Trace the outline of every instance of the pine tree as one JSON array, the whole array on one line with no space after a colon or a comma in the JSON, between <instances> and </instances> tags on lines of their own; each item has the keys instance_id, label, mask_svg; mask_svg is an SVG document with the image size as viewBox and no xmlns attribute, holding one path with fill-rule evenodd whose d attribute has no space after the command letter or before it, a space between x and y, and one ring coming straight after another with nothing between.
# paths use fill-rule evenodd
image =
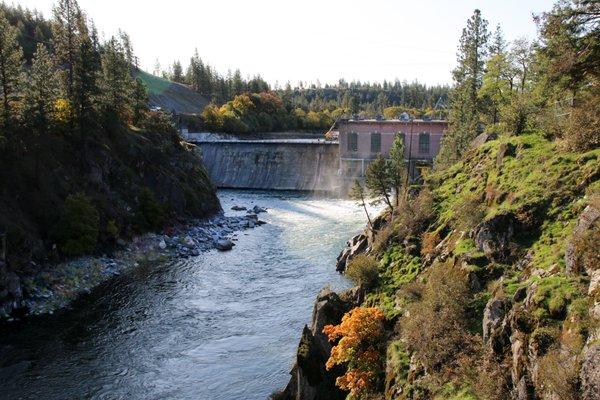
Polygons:
<instances>
[{"instance_id":1,"label":"pine tree","mask_svg":"<svg viewBox=\"0 0 600 400\"><path fill-rule=\"evenodd\" d=\"M184 82L183 71L181 64L178 60L173 63L173 68L172 73L171 80L178 83L182 83Z\"/></svg>"},{"instance_id":2,"label":"pine tree","mask_svg":"<svg viewBox=\"0 0 600 400\"><path fill-rule=\"evenodd\" d=\"M126 120L131 112L131 101L134 90L134 82L130 73L130 65L127 59L128 55L124 44L113 36L104 46L102 51L101 98L102 110L110 123Z\"/></svg>"},{"instance_id":3,"label":"pine tree","mask_svg":"<svg viewBox=\"0 0 600 400\"><path fill-rule=\"evenodd\" d=\"M236 69L233 76L232 87L232 96L236 96L241 94L245 91L245 87L240 70Z\"/></svg>"},{"instance_id":4,"label":"pine tree","mask_svg":"<svg viewBox=\"0 0 600 400\"><path fill-rule=\"evenodd\" d=\"M380 154L376 159L369 164L365 174L365 184L371 196L375 197L383 201L389 208L392 213L394 208L390 196L392 189L392 183L389 174L389 170L387 161Z\"/></svg>"},{"instance_id":5,"label":"pine tree","mask_svg":"<svg viewBox=\"0 0 600 400\"><path fill-rule=\"evenodd\" d=\"M402 135L397 134L395 137L390 152L390 157L388 161L388 172L391 184L394 189L395 196L395 205L398 206L400 198L404 191L402 189L404 185L405 189L408 185L408 176L404 159L404 141Z\"/></svg>"},{"instance_id":6,"label":"pine tree","mask_svg":"<svg viewBox=\"0 0 600 400\"><path fill-rule=\"evenodd\" d=\"M359 180L355 180L349 194L351 199L356 200L359 206L363 207L365 213L367 218L369 227L372 228L372 222L368 211L365 191L362 185Z\"/></svg>"},{"instance_id":7,"label":"pine tree","mask_svg":"<svg viewBox=\"0 0 600 400\"><path fill-rule=\"evenodd\" d=\"M45 45L38 44L32 60L32 64L30 69L25 92L24 101L25 125L29 128L31 147L34 153L34 172L37 183L39 182L40 170L40 154L46 140L47 135L53 129L53 110L59 95L59 88L60 80L56 66Z\"/></svg>"},{"instance_id":8,"label":"pine tree","mask_svg":"<svg viewBox=\"0 0 600 400\"><path fill-rule=\"evenodd\" d=\"M58 65L65 71L64 78L66 94L69 101L73 102L74 98L74 93L75 71L76 65L79 60L81 31L80 31L82 15L78 4L76 0L59 0L53 11L54 15L53 26L53 46Z\"/></svg>"},{"instance_id":9,"label":"pine tree","mask_svg":"<svg viewBox=\"0 0 600 400\"><path fill-rule=\"evenodd\" d=\"M27 116L26 122L38 136L46 135L51 127L53 109L59 95L59 79L57 70L54 62L45 45L38 43L32 62L26 86L24 110Z\"/></svg>"},{"instance_id":10,"label":"pine tree","mask_svg":"<svg viewBox=\"0 0 600 400\"><path fill-rule=\"evenodd\" d=\"M100 53L97 41L89 33L87 24L83 15L81 13L77 22L79 35L76 62L74 66L73 97L72 102L75 113L76 120L75 121L79 131L80 140L86 145L87 136L89 136L89 132L95 126L97 118L96 101L100 91L98 85L98 78L100 67ZM86 152L85 148L83 152L84 160Z\"/></svg>"},{"instance_id":11,"label":"pine tree","mask_svg":"<svg viewBox=\"0 0 600 400\"><path fill-rule=\"evenodd\" d=\"M17 37L18 33L17 29L10 25L2 9L0 9L0 88L2 97L0 107L0 126L6 130L11 127L11 123L15 118L15 113L14 106L19 97L19 93L22 80L23 56L22 50L18 42Z\"/></svg>"},{"instance_id":12,"label":"pine tree","mask_svg":"<svg viewBox=\"0 0 600 400\"><path fill-rule=\"evenodd\" d=\"M473 15L467 22L467 27L463 29L457 56L458 65L453 72L454 87L450 94L450 101L449 130L444 138L441 149L436 161L437 167L444 167L457 161L468 148L472 140L479 132L480 114L483 105L477 95L482 85L485 59L488 50L487 46L489 35L487 28L488 22L481 17L481 12L476 9Z\"/></svg>"},{"instance_id":13,"label":"pine tree","mask_svg":"<svg viewBox=\"0 0 600 400\"><path fill-rule=\"evenodd\" d=\"M133 120L133 124L136 125L141 121L145 113L148 109L148 93L146 85L143 83L141 79L137 78L134 83L133 88L132 98Z\"/></svg>"}]
</instances>

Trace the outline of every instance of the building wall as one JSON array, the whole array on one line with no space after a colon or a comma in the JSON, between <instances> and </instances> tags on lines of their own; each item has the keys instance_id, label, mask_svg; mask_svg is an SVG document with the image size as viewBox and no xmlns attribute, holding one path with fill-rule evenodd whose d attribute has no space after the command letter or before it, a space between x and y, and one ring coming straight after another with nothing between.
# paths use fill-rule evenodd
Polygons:
<instances>
[{"instance_id":1,"label":"building wall","mask_svg":"<svg viewBox=\"0 0 600 400\"><path fill-rule=\"evenodd\" d=\"M412 121L414 122L385 120L383 121L347 121L341 122L339 127L340 159L362 159L369 160L375 158L377 154L371 151L371 133L381 133L381 155L388 156L396 133L403 133L405 136L405 159L409 158L417 160L432 161L439 151L444 131L448 128L446 121ZM425 153L419 151L419 133L429 133L429 152ZM358 151L352 151L348 149L348 145L349 135L352 131L357 133Z\"/></svg>"}]
</instances>

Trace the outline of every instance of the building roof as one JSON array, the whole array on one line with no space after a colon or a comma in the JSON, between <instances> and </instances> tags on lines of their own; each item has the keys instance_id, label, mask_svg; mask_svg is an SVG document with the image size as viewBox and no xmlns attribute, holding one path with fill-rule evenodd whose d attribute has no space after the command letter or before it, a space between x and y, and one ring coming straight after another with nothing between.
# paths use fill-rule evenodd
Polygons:
<instances>
[{"instance_id":1,"label":"building roof","mask_svg":"<svg viewBox=\"0 0 600 400\"><path fill-rule=\"evenodd\" d=\"M403 124L407 124L412 121L407 121L396 119L384 119L380 120L374 119L367 119L357 120L351 119L349 120L341 120L340 123L366 123L389 124L396 124L400 123ZM433 120L413 119L412 122L415 123L425 123L442 124L446 124L449 122L446 120Z\"/></svg>"}]
</instances>

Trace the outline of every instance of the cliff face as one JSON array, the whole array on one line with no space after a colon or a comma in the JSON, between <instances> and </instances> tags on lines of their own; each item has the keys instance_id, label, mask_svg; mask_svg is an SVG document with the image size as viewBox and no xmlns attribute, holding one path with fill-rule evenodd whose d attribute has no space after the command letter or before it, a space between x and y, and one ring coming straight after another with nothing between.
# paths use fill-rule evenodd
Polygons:
<instances>
[{"instance_id":1,"label":"cliff face","mask_svg":"<svg viewBox=\"0 0 600 400\"><path fill-rule=\"evenodd\" d=\"M600 399L600 249L600 149L583 153L568 153L535 134L481 141L460 163L443 172L431 175L419 194L398 207L398 212L373 234L358 238L340 256L344 268L352 268L352 257L364 251L377 263L377 281L367 293L362 306L379 308L385 312L387 333L379 366L381 376L360 395L392 399Z\"/></svg>"},{"instance_id":2,"label":"cliff face","mask_svg":"<svg viewBox=\"0 0 600 400\"><path fill-rule=\"evenodd\" d=\"M235 142L229 143L199 143L203 160L216 186L226 188L273 189L277 190L332 191L339 187L337 172L339 167L338 146L330 144L274 143L261 143Z\"/></svg>"}]
</instances>

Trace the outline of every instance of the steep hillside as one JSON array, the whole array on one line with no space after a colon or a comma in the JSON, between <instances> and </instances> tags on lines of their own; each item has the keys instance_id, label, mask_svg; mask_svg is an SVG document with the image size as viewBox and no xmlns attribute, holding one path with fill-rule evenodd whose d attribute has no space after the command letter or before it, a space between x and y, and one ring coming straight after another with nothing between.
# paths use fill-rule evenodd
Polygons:
<instances>
[{"instance_id":1,"label":"steep hillside","mask_svg":"<svg viewBox=\"0 0 600 400\"><path fill-rule=\"evenodd\" d=\"M167 217L202 217L217 212L220 208L214 189L200 159L171 129L164 131L157 126L142 130L128 130L110 138L98 135L87 144L85 164L77 152L77 141L50 134L37 152L3 160L0 175L0 227L7 232L7 258L12 270L26 272L31 269L30 260L41 261L61 255L79 255L113 245L118 238L130 238L132 234L160 228L167 222ZM77 236L91 231L93 242L80 248L69 248L70 239L63 234ZM69 203L69 196L78 201ZM85 193L83 200L79 193Z\"/></svg>"},{"instance_id":2,"label":"steep hillside","mask_svg":"<svg viewBox=\"0 0 600 400\"><path fill-rule=\"evenodd\" d=\"M600 379L600 149L581 153L569 153L536 133L487 141L473 149L457 164L443 172L431 175L417 196L402 204L395 216L385 215L374 233L355 238L340 258L340 267L365 290L364 301L354 301L361 311L346 315L339 326L304 332L292 381L283 398L320 399L332 377L303 370L306 354L331 354L327 366L344 369L327 371L341 377L336 382L355 399L600 399ZM322 298L316 305L315 314L336 304ZM331 314L326 323L336 325L342 321ZM322 344L328 337L332 340L333 350Z\"/></svg>"},{"instance_id":3,"label":"steep hillside","mask_svg":"<svg viewBox=\"0 0 600 400\"><path fill-rule=\"evenodd\" d=\"M138 69L135 73L135 77L139 78L144 82L148 89L150 107L161 107L164 111L169 112L175 111L176 113L189 114L200 114L209 102L209 99L192 90L191 88L185 85L167 80L150 74Z\"/></svg>"}]
</instances>

